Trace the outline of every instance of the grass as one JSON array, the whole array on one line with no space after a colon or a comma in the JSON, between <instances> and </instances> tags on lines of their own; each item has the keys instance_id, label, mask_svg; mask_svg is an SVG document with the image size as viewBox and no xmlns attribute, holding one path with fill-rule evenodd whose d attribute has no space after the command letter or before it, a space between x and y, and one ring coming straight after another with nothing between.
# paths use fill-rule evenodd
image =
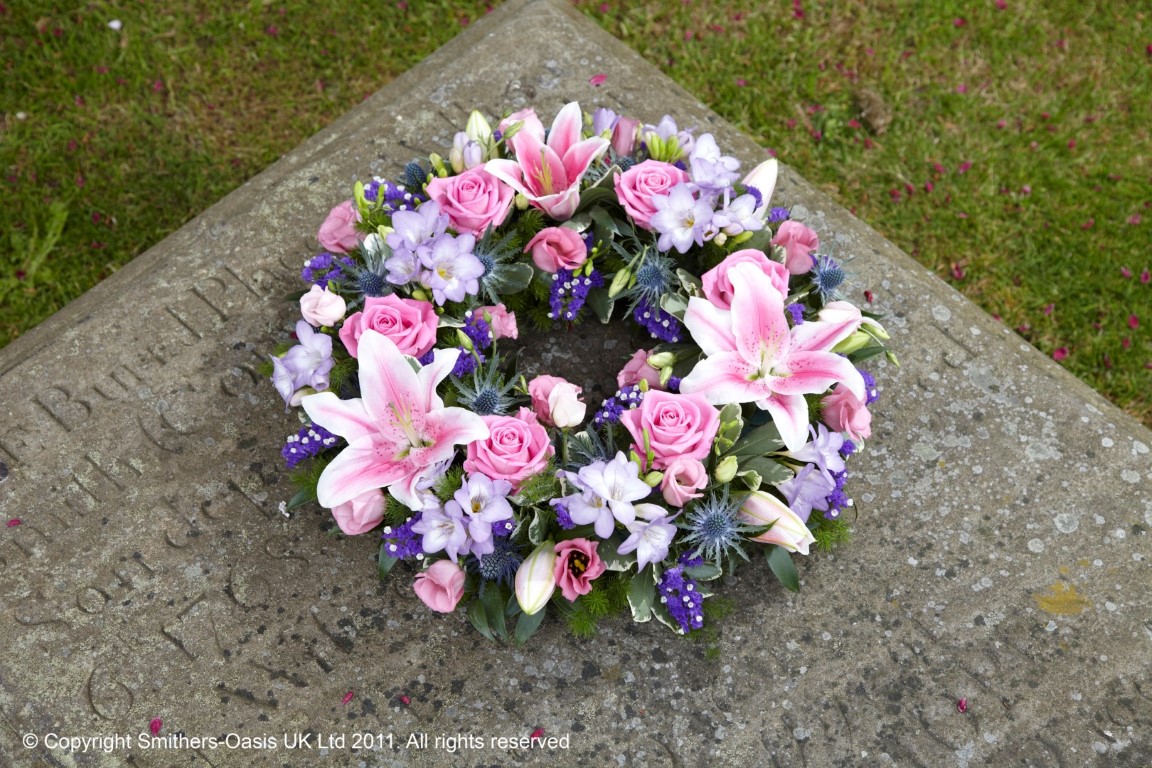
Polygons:
<instances>
[{"instance_id":1,"label":"grass","mask_svg":"<svg viewBox=\"0 0 1152 768\"><path fill-rule=\"evenodd\" d=\"M1152 426L1152 237L1152 90L1152 13L1131 4L1087 4L1064 0L910 3L879 0L753 3L620 0L575 4L924 264L1145 424ZM32 1L0 2L0 58L5 70L0 99L0 190L0 346L51 314L458 32L488 7L480 2L309 3L294 0L223 4L189 0L136 4L118 14L121 30L109 29L113 14L103 2L59 4L49 13Z\"/></svg>"}]
</instances>

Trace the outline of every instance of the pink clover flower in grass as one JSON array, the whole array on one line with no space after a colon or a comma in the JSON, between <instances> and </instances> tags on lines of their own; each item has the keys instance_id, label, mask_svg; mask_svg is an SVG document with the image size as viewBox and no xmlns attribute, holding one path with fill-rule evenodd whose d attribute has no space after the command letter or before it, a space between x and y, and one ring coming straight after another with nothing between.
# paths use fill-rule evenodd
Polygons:
<instances>
[{"instance_id":1,"label":"pink clover flower in grass","mask_svg":"<svg viewBox=\"0 0 1152 768\"><path fill-rule=\"evenodd\" d=\"M684 322L705 356L681 382L681 393L700 393L713 405L751 402L770 413L788 450L798 450L807 442L809 415L805 394L822 394L835 384L843 385L862 402L866 396L864 379L848 359L832 353L831 349L858 329L863 320L858 309L844 302L831 302L835 320L817 320L790 327L784 307L785 298L766 275L753 265L739 264L731 270L734 289L731 310L724 310L697 296L690 299Z\"/></svg>"},{"instance_id":2,"label":"pink clover flower in grass","mask_svg":"<svg viewBox=\"0 0 1152 768\"><path fill-rule=\"evenodd\" d=\"M432 362L416 372L391 340L374 331L367 331L359 341L361 398L342 400L330 391L305 397L301 403L313 422L346 439L349 445L323 470L317 488L318 503L330 509L374 488L387 488L393 497L415 511L425 507L418 491L420 482L439 469L440 463L453 457L457 445L487 438L490 432L481 417L460 407L445 407L435 388L450 374L460 353L459 349L435 350Z\"/></svg>"},{"instance_id":3,"label":"pink clover flower in grass","mask_svg":"<svg viewBox=\"0 0 1152 768\"><path fill-rule=\"evenodd\" d=\"M546 138L544 128L538 117L530 110L521 115L521 126L507 142L516 159L496 159L488 161L484 167L487 172L506 183L553 219L564 221L572 216L579 202L580 181L592 163L609 148L609 140L599 136L581 140L583 119L578 103L570 102L558 113Z\"/></svg>"}]
</instances>

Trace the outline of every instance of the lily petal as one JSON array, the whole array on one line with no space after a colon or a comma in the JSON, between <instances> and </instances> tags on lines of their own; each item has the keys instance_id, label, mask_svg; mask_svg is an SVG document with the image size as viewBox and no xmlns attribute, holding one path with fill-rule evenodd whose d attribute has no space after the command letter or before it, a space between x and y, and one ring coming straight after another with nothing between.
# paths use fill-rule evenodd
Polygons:
<instances>
[{"instance_id":1,"label":"lily petal","mask_svg":"<svg viewBox=\"0 0 1152 768\"><path fill-rule=\"evenodd\" d=\"M693 340L705 355L709 356L728 351L735 351L737 347L732 329L733 321L731 312L717 307L707 300L699 297L691 297L683 321L691 334Z\"/></svg>"},{"instance_id":2,"label":"lily petal","mask_svg":"<svg viewBox=\"0 0 1152 768\"><path fill-rule=\"evenodd\" d=\"M808 407L803 395L784 395L775 393L769 397L761 400L757 403L760 408L769 412L788 450L799 450L807 441L809 421Z\"/></svg>"},{"instance_id":3,"label":"lily petal","mask_svg":"<svg viewBox=\"0 0 1152 768\"><path fill-rule=\"evenodd\" d=\"M408 462L396 460L397 446L377 434L352 441L324 470L317 485L317 500L322 506L331 509L372 489L386 487L405 477L412 469Z\"/></svg>"},{"instance_id":4,"label":"lily petal","mask_svg":"<svg viewBox=\"0 0 1152 768\"><path fill-rule=\"evenodd\" d=\"M324 392L304 397L301 401L302 406L314 424L319 425L350 442L379 432L377 426L366 410L361 399L340 400L333 392Z\"/></svg>"}]
</instances>

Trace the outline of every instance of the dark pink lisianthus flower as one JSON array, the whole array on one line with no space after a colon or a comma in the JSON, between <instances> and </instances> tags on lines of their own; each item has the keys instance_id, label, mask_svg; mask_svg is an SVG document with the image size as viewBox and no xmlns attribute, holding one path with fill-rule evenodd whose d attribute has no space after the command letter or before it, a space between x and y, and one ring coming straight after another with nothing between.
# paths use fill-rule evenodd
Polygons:
<instances>
[{"instance_id":1,"label":"dark pink lisianthus flower","mask_svg":"<svg viewBox=\"0 0 1152 768\"><path fill-rule=\"evenodd\" d=\"M561 590L564 597L571 602L591 591L593 581L605 572L606 566L597 553L598 543L581 538L561 542L555 545L556 560L554 566L554 575L556 584Z\"/></svg>"},{"instance_id":2,"label":"dark pink lisianthus flower","mask_svg":"<svg viewBox=\"0 0 1152 768\"><path fill-rule=\"evenodd\" d=\"M785 249L785 266L790 274L804 274L812 269L813 263L810 254L819 247L819 240L817 234L805 225L791 219L782 223L771 243Z\"/></svg>"},{"instance_id":3,"label":"dark pink lisianthus flower","mask_svg":"<svg viewBox=\"0 0 1152 768\"><path fill-rule=\"evenodd\" d=\"M349 253L359 246L359 236L355 228L356 223L360 220L359 212L353 200L348 200L334 207L320 227L317 238L321 245L327 250L342 253Z\"/></svg>"}]
</instances>

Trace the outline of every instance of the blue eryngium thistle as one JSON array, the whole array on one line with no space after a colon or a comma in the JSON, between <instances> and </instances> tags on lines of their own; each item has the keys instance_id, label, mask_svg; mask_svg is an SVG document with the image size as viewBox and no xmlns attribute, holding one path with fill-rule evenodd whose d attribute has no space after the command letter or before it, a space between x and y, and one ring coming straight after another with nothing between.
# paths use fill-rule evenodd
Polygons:
<instances>
[{"instance_id":1,"label":"blue eryngium thistle","mask_svg":"<svg viewBox=\"0 0 1152 768\"><path fill-rule=\"evenodd\" d=\"M473 247L472 255L484 266L484 271L479 279L481 292L492 305L500 303L502 293L506 292L506 285L509 279L509 266L522 253L515 245L516 234L512 232L498 240L495 234L495 228L489 228Z\"/></svg>"},{"instance_id":2,"label":"blue eryngium thistle","mask_svg":"<svg viewBox=\"0 0 1152 768\"><path fill-rule=\"evenodd\" d=\"M481 556L469 555L466 561L466 566L469 571L476 573L485 581L492 581L509 587L513 584L516 573L524 558L517 550L515 543L509 538L493 538L493 552Z\"/></svg>"},{"instance_id":3,"label":"blue eryngium thistle","mask_svg":"<svg viewBox=\"0 0 1152 768\"><path fill-rule=\"evenodd\" d=\"M500 360L495 356L490 362L478 367L466 378L453 378L452 382L457 392L459 405L479 415L505 415L511 412L515 402L510 393L515 385L515 381L506 382L500 370Z\"/></svg>"},{"instance_id":4,"label":"blue eryngium thistle","mask_svg":"<svg viewBox=\"0 0 1152 768\"><path fill-rule=\"evenodd\" d=\"M846 274L842 266L835 260L830 257L822 255L818 256L812 255L813 267L811 274L814 287L824 303L841 298L838 289L846 278Z\"/></svg>"},{"instance_id":5,"label":"blue eryngium thistle","mask_svg":"<svg viewBox=\"0 0 1152 768\"><path fill-rule=\"evenodd\" d=\"M652 307L658 308L662 297L678 285L675 273L676 265L673 260L655 250L647 250L635 271L635 283L624 295L629 301L631 310L642 304Z\"/></svg>"},{"instance_id":6,"label":"blue eryngium thistle","mask_svg":"<svg viewBox=\"0 0 1152 768\"><path fill-rule=\"evenodd\" d=\"M721 493L713 491L706 497L694 503L688 511L681 526L687 533L681 540L695 548L693 552L719 567L726 556L730 561L735 553L747 561L749 560L740 543L749 535L754 535L758 529L743 522L737 515L743 500L739 498L732 499L726 486Z\"/></svg>"},{"instance_id":7,"label":"blue eryngium thistle","mask_svg":"<svg viewBox=\"0 0 1152 768\"><path fill-rule=\"evenodd\" d=\"M353 262L346 269L346 274L336 283L344 295L358 295L359 297L349 303L349 308L359 305L364 298L385 296L393 293L395 287L386 280L387 270L385 263L391 255L391 250L385 242L378 234L372 233L365 237L361 245L361 252L364 262L362 266Z\"/></svg>"}]
</instances>

